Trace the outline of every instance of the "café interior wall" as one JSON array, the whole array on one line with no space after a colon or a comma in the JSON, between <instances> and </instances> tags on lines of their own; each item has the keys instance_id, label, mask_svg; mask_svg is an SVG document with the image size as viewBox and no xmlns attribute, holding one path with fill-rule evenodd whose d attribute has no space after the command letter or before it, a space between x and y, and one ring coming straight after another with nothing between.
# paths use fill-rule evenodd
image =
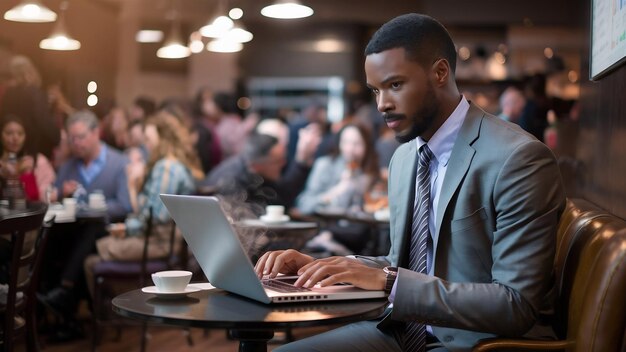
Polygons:
<instances>
[{"instance_id":1,"label":"caf\u00e9 interior wall","mask_svg":"<svg viewBox=\"0 0 626 352\"><path fill-rule=\"evenodd\" d=\"M88 95L86 88L88 82L94 80L98 82L98 93L101 98L113 97L115 86L115 73L117 69L117 53L118 49L117 40L118 35L117 14L115 10L91 1L73 1L66 13L66 23L68 31L72 36L81 41L81 50L66 52L39 49L39 42L50 34L53 28L54 23L22 23L0 20L0 45L12 55L18 54L28 56L35 64L41 72L45 84L60 82L66 94L70 98L73 105L80 108L86 107L86 99ZM58 12L61 0L46 1L46 5ZM2 14L17 2L3 1L0 6Z\"/></svg>"},{"instance_id":2,"label":"caf\u00e9 interior wall","mask_svg":"<svg viewBox=\"0 0 626 352\"><path fill-rule=\"evenodd\" d=\"M626 219L626 100L624 96L626 89L626 63L622 65L604 77L595 82L587 81L581 86L581 115L579 125L578 138L571 142L576 144L577 173L579 189L579 193L586 199L622 218ZM589 72L587 67L581 72Z\"/></svg>"},{"instance_id":3,"label":"caf\u00e9 interior wall","mask_svg":"<svg viewBox=\"0 0 626 352\"><path fill-rule=\"evenodd\" d=\"M362 38L363 27L355 24L308 23L265 21L251 23L248 27L255 35L254 39L241 54L240 63L243 78L256 77L281 77L338 76L343 78L346 82L356 79L360 80L363 75ZM315 49L315 45L320 45L321 40L331 40L338 44L343 46L335 52L321 52Z\"/></svg>"}]
</instances>

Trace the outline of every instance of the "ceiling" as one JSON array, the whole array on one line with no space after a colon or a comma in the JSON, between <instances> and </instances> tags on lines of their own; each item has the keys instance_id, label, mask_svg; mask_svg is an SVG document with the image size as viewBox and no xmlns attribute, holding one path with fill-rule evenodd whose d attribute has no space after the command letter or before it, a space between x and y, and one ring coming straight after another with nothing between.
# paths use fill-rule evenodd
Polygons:
<instances>
[{"instance_id":1,"label":"ceiling","mask_svg":"<svg viewBox=\"0 0 626 352\"><path fill-rule=\"evenodd\" d=\"M453 0L303 0L301 1L316 10L312 17L296 21L323 22L329 23L346 22L374 25L378 25L400 14L408 12L422 12L437 18L447 26L503 26L514 24L554 25L579 27L584 25L587 2L562 0L527 0L523 1L503 0L477 0L473 1ZM192 25L200 25L207 22L216 13L219 0L95 0L104 6L122 11L129 9L147 23L164 20L174 9L182 19ZM260 16L260 9L273 0L226 0L227 7L241 7L244 11L243 22L277 21Z\"/></svg>"}]
</instances>

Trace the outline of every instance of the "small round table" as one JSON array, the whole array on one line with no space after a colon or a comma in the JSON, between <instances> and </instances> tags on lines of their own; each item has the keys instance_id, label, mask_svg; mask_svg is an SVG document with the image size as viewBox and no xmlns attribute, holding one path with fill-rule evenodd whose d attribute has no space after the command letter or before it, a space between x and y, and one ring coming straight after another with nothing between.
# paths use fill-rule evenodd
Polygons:
<instances>
[{"instance_id":1,"label":"small round table","mask_svg":"<svg viewBox=\"0 0 626 352\"><path fill-rule=\"evenodd\" d=\"M193 292L186 297L172 300L158 298L153 294L147 294L139 290L130 291L114 298L112 302L113 310L120 315L148 322L187 327L228 329L230 337L240 341L239 351L267 351L267 342L274 336L274 330L289 328L318 326L353 322L376 318L382 314L388 304L387 299L318 302L275 304L267 305L217 289Z\"/></svg>"}]
</instances>

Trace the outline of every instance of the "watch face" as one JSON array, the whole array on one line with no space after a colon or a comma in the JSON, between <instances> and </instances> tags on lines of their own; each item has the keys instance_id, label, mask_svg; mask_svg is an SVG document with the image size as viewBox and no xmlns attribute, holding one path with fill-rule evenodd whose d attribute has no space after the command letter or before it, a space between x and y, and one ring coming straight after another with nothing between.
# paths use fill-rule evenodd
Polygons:
<instances>
[{"instance_id":1,"label":"watch face","mask_svg":"<svg viewBox=\"0 0 626 352\"><path fill-rule=\"evenodd\" d=\"M383 270L386 274L391 275L397 275L397 271L398 271L397 267L391 267L387 266L389 267L384 267Z\"/></svg>"}]
</instances>

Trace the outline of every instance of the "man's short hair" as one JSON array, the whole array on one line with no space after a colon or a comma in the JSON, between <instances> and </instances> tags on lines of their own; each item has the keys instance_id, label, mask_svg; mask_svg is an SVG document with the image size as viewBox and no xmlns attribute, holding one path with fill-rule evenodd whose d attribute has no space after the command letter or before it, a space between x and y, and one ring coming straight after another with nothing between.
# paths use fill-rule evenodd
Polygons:
<instances>
[{"instance_id":1,"label":"man's short hair","mask_svg":"<svg viewBox=\"0 0 626 352\"><path fill-rule=\"evenodd\" d=\"M270 153L273 147L278 144L278 139L272 136L256 133L252 133L248 138L246 142L242 151L242 156L246 162L257 162L262 160L267 157Z\"/></svg>"},{"instance_id":2,"label":"man's short hair","mask_svg":"<svg viewBox=\"0 0 626 352\"><path fill-rule=\"evenodd\" d=\"M404 48L408 59L420 63L423 67L428 68L438 59L443 58L447 60L454 75L456 64L456 49L450 35L443 25L433 18L429 16L415 13L411 13L396 17L383 25L373 35L365 49L366 56L392 49L399 48Z\"/></svg>"},{"instance_id":3,"label":"man's short hair","mask_svg":"<svg viewBox=\"0 0 626 352\"><path fill-rule=\"evenodd\" d=\"M82 122L90 129L88 130L93 130L99 127L99 121L96 115L92 111L84 109L86 110L80 110L73 113L69 116L66 122L66 129L69 129L69 127L78 122Z\"/></svg>"}]
</instances>

